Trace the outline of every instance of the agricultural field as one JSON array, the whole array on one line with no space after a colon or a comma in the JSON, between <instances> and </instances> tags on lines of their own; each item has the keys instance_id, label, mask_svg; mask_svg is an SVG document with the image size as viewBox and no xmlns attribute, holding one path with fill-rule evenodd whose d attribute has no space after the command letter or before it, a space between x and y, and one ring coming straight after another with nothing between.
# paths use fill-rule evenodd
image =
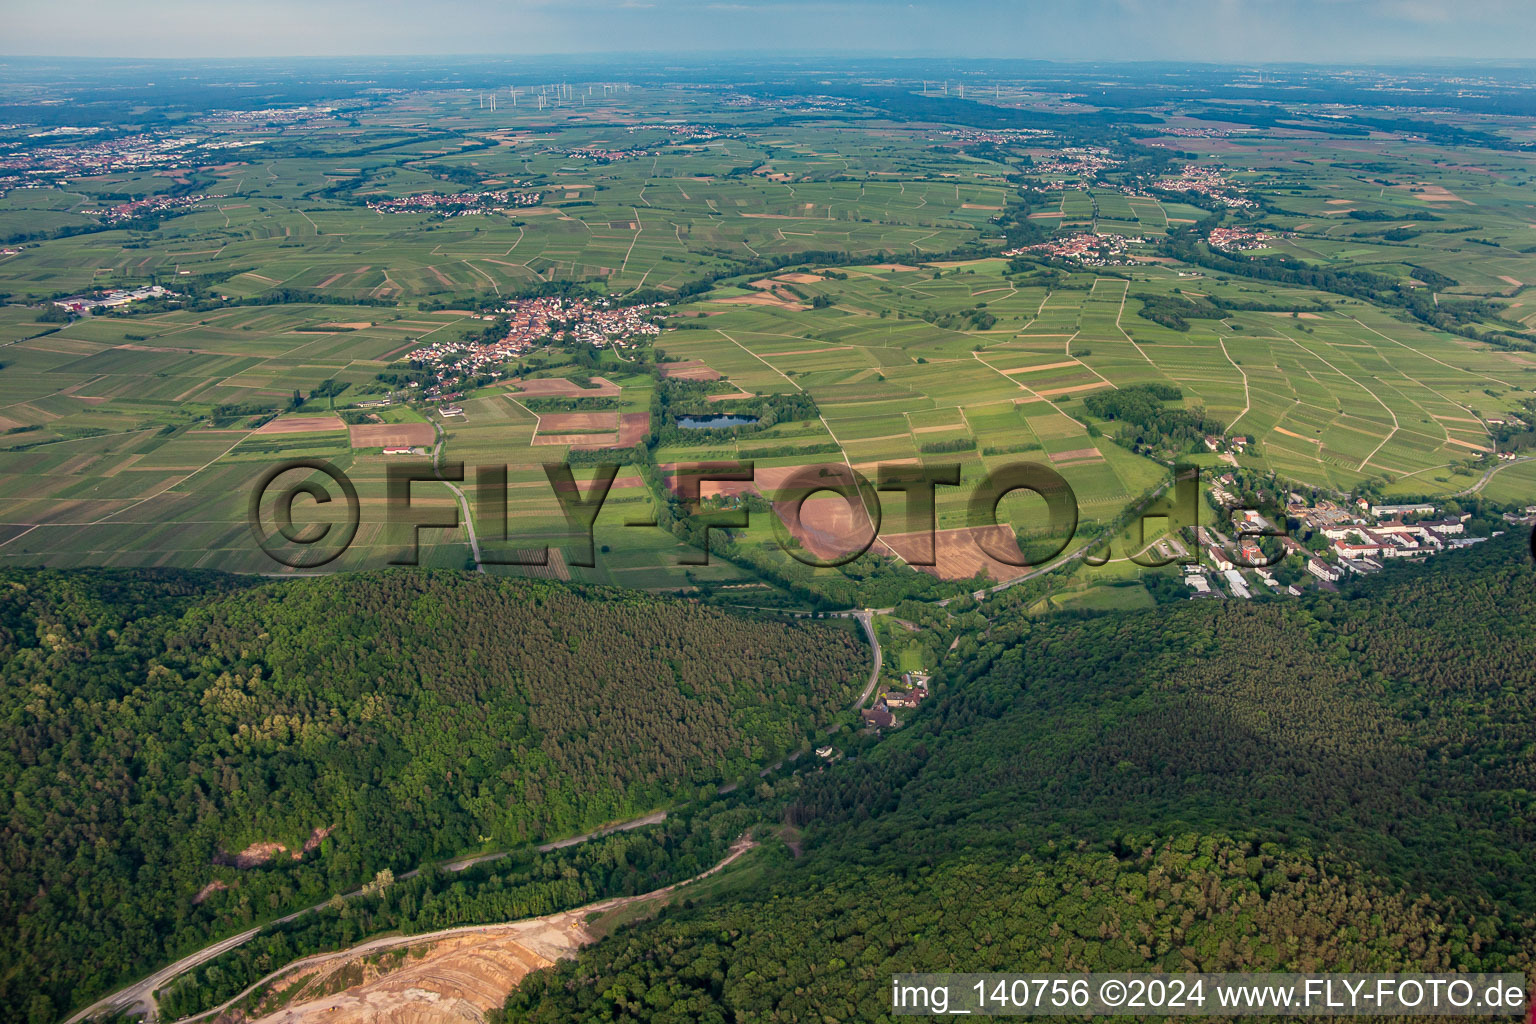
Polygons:
<instances>
[{"instance_id":1,"label":"agricultural field","mask_svg":"<svg viewBox=\"0 0 1536 1024\"><path fill-rule=\"evenodd\" d=\"M997 504L997 527L971 507L982 481L1019 463L1038 463L1070 486L1080 534L1122 537L1127 512L1169 482L1173 450L1127 436L1104 397L1155 386L1165 409L1245 442L1239 455L1186 444L1180 459L1346 496L1472 498L1515 507L1536 500L1528 465L1498 460L1536 421L1536 221L1532 153L1513 144L1451 149L1424 134L1357 137L1278 127L1226 131L1208 112L1158 108L1164 128L978 130L973 112L1014 109L973 103L924 119L839 94L787 98L655 82L632 89L602 85L557 104L504 89L494 112L481 93L431 88L342 102L272 124L209 113L182 126L225 147L189 169L120 168L58 176L0 194L0 503L0 565L181 565L265 574L385 565L415 548L421 563L785 602L859 573L889 570L949 586L1025 575L993 552L1053 550L1040 496L1016 490ZM357 534L333 562L284 566L256 545L248 507L263 472L295 460L326 463L356 486ZM608 309L643 304L653 334L597 345L556 328L470 373L422 352L475 352L530 300L583 297ZM699 538L676 524L680 464L751 461L755 480L704 483L700 496L716 511L751 513L709 564L692 564ZM936 487L934 554L901 495L852 485L914 464L954 467L958 484ZM600 462L619 462L588 543L556 493L586 497ZM746 422L694 434L671 423L672 401ZM299 497L293 516L344 533L346 504ZM115 290L155 285L173 296L90 310ZM828 486L790 517L791 484L809 472ZM848 568L803 566L790 551L826 560L867 543L870 552ZM1082 609L1142 601L1135 588L1064 601ZM163 201L161 212L109 220L124 197ZM390 472L413 474L409 527ZM83 296L85 307L62 316L54 301ZM285 510L258 501L261 522Z\"/></svg>"}]
</instances>

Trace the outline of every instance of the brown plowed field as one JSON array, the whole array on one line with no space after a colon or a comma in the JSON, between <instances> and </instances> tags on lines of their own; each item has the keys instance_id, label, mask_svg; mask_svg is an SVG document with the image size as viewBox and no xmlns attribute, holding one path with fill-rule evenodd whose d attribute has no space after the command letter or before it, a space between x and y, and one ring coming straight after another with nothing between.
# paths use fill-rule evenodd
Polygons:
<instances>
[{"instance_id":1,"label":"brown plowed field","mask_svg":"<svg viewBox=\"0 0 1536 1024\"><path fill-rule=\"evenodd\" d=\"M349 428L350 444L355 448L425 446L434 445L436 434L431 424L413 422L394 424L370 424L354 425Z\"/></svg>"},{"instance_id":2,"label":"brown plowed field","mask_svg":"<svg viewBox=\"0 0 1536 1024\"><path fill-rule=\"evenodd\" d=\"M615 432L618 428L618 414L613 412L565 412L563 413L545 413L540 416L539 431L552 433L589 431L596 432Z\"/></svg>"},{"instance_id":3,"label":"brown plowed field","mask_svg":"<svg viewBox=\"0 0 1536 1024\"><path fill-rule=\"evenodd\" d=\"M935 565L912 567L947 580L969 579L981 571L998 582L1005 582L1030 572L1029 567L1015 566L994 559L978 546L977 537L987 537L989 545L1001 550L1019 550L1010 527L996 525L938 531L935 537ZM909 534L882 535L877 547L883 546L898 557L926 557L927 548L922 534Z\"/></svg>"},{"instance_id":4,"label":"brown plowed field","mask_svg":"<svg viewBox=\"0 0 1536 1024\"><path fill-rule=\"evenodd\" d=\"M641 412L639 413L625 413L620 416L618 444L622 447L634 446L642 441L649 432L650 422L650 412Z\"/></svg>"},{"instance_id":5,"label":"brown plowed field","mask_svg":"<svg viewBox=\"0 0 1536 1024\"><path fill-rule=\"evenodd\" d=\"M307 416L303 417L278 418L270 421L255 431L256 435L277 435L339 431L347 429L347 425L337 416Z\"/></svg>"},{"instance_id":6,"label":"brown plowed field","mask_svg":"<svg viewBox=\"0 0 1536 1024\"><path fill-rule=\"evenodd\" d=\"M663 377L690 380L719 380L722 375L708 366L700 360L689 360L673 363L662 363L657 366L658 371Z\"/></svg>"},{"instance_id":7,"label":"brown plowed field","mask_svg":"<svg viewBox=\"0 0 1536 1024\"><path fill-rule=\"evenodd\" d=\"M574 382L564 378L539 378L527 380L514 380L510 382L514 389L514 393L538 397L548 396L569 397L619 397L621 389L603 377L593 377L594 388L582 388Z\"/></svg>"}]
</instances>

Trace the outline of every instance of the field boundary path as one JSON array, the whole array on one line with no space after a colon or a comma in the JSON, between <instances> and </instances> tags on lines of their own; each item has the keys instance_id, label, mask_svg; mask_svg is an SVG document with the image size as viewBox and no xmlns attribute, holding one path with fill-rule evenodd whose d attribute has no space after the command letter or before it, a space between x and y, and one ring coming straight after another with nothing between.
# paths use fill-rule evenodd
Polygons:
<instances>
[{"instance_id":1,"label":"field boundary path","mask_svg":"<svg viewBox=\"0 0 1536 1024\"><path fill-rule=\"evenodd\" d=\"M437 434L437 441L433 450L433 469L438 478L456 497L462 509L464 522L475 563L475 572L486 573L469 503L461 488L443 476L439 463L442 449L446 436L440 423L432 420L432 425Z\"/></svg>"}]
</instances>

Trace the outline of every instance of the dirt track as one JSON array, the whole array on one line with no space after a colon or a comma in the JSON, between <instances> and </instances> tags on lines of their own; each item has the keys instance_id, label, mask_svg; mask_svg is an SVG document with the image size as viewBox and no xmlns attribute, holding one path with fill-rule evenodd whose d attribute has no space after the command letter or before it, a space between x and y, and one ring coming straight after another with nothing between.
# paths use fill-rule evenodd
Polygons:
<instances>
[{"instance_id":1,"label":"dirt track","mask_svg":"<svg viewBox=\"0 0 1536 1024\"><path fill-rule=\"evenodd\" d=\"M65 1024L77 1024L89 1017L120 1013L143 1016L144 1021L155 1021L159 1012L152 993L169 984L178 977L253 938L262 929L252 928L214 943L189 955L135 983L108 995L71 1016ZM660 811L577 836L548 842L537 847L542 852L568 847L597 837L658 823L666 818L666 811ZM509 851L500 851L463 859L443 865L447 871L460 871L472 865L506 856ZM296 919L317 907L307 907L294 912L271 923L282 923ZM419 873L419 867L397 877L403 880ZM346 895L356 896L355 892Z\"/></svg>"},{"instance_id":2,"label":"dirt track","mask_svg":"<svg viewBox=\"0 0 1536 1024\"><path fill-rule=\"evenodd\" d=\"M256 1024L307 1024L324 1020L327 1024L453 1024L483 1018L485 1011L501 1005L512 988L528 973L570 956L597 938L585 925L592 915L662 898L678 889L719 872L756 845L743 835L720 862L690 879L640 895L608 899L571 910L513 923L459 927L422 935L382 937L342 951L305 958L274 972L222 1006L185 1020L196 1022L219 1014L251 993L282 980L284 990L295 984L321 991L329 979L362 973L362 983L306 999L304 990L287 1007L256 1019ZM364 962L384 951L409 948L397 971L385 964Z\"/></svg>"}]
</instances>

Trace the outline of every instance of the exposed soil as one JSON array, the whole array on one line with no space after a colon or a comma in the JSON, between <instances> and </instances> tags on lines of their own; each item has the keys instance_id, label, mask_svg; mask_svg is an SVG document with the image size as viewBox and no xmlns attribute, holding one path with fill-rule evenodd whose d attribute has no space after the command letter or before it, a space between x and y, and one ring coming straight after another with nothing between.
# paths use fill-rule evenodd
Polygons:
<instances>
[{"instance_id":1,"label":"exposed soil","mask_svg":"<svg viewBox=\"0 0 1536 1024\"><path fill-rule=\"evenodd\" d=\"M436 434L431 424L414 422L394 424L369 424L353 425L349 429L351 447L357 448L430 446L435 442Z\"/></svg>"},{"instance_id":2,"label":"exposed soil","mask_svg":"<svg viewBox=\"0 0 1536 1024\"><path fill-rule=\"evenodd\" d=\"M514 389L514 393L535 396L586 397L619 397L621 388L602 377L592 377L593 388L583 388L574 382L564 378L540 378L525 380L517 379L510 382Z\"/></svg>"},{"instance_id":3,"label":"exposed soil","mask_svg":"<svg viewBox=\"0 0 1536 1024\"><path fill-rule=\"evenodd\" d=\"M913 565L916 569L947 580L969 579L980 571L1001 583L1023 575L1030 571L1030 567L1012 565L992 557L978 546L977 539L983 539L996 550L1017 552L1018 548L1012 529L1002 525L940 530L934 536L935 565ZM921 533L883 535L877 545L906 560L911 557L927 557L926 535Z\"/></svg>"},{"instance_id":4,"label":"exposed soil","mask_svg":"<svg viewBox=\"0 0 1536 1024\"><path fill-rule=\"evenodd\" d=\"M304 416L306 417L275 418L253 432L258 435L281 435L303 433L315 433L346 430L347 426L338 416Z\"/></svg>"},{"instance_id":5,"label":"exposed soil","mask_svg":"<svg viewBox=\"0 0 1536 1024\"><path fill-rule=\"evenodd\" d=\"M722 375L708 366L702 360L688 360L684 361L658 364L657 368L662 377L689 380L719 380ZM746 298L758 298L755 296L747 296Z\"/></svg>"}]
</instances>

